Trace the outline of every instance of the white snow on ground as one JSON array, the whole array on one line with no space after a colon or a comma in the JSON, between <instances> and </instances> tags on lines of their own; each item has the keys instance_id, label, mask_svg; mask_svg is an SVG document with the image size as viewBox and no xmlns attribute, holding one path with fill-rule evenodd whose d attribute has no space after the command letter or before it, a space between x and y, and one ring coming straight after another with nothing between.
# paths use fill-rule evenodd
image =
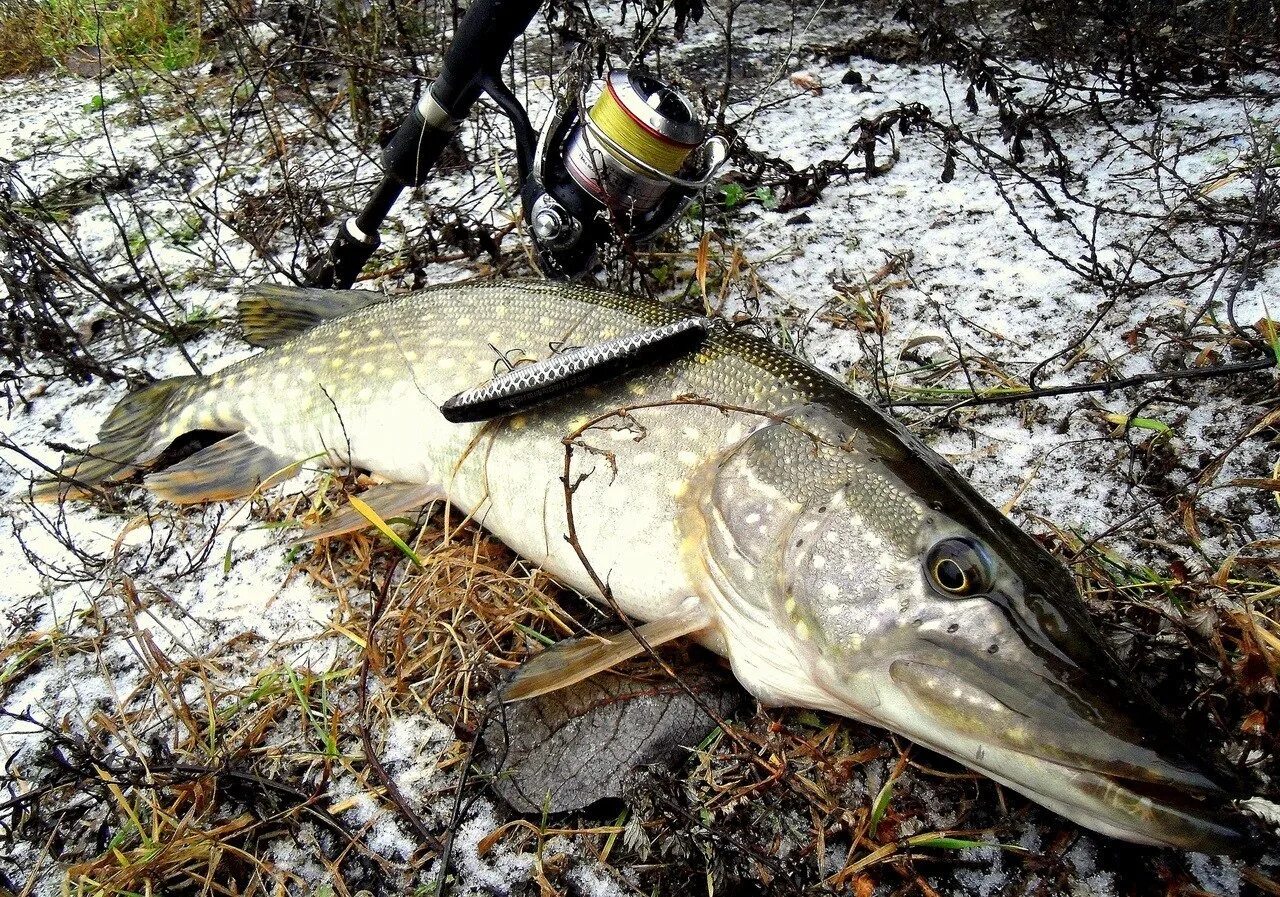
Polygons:
<instances>
[{"instance_id":1,"label":"white snow on ground","mask_svg":"<svg viewBox=\"0 0 1280 897\"><path fill-rule=\"evenodd\" d=\"M911 258L885 295L889 324L882 349L890 372L916 367L901 355L919 336L937 337L928 350L946 359L954 336L971 356L983 355L1016 375L1075 342L1102 302L1097 291L1037 249L992 185L961 161L955 181L939 183L943 149L933 137L898 134L899 162L878 178L836 178L813 207L783 213L753 203L734 218L730 237L766 288L765 307L746 309L735 294L724 313L747 310L784 325L813 363L852 380L867 348L854 331L837 329L820 314L838 305L836 284L859 285L893 257ZM173 518L142 497L123 515L107 515L88 505L35 509L19 500L36 466L24 457L0 454L0 494L8 495L0 522L0 609L16 634L77 628L86 613L117 612L131 600L120 588L125 576L148 601L135 620L162 651L174 657L203 655L252 632L237 659L246 678L269 664L324 672L347 646L331 626L337 599L293 573L281 532L260 526L242 503ZM163 174L177 143L191 148L194 180L179 191L160 180L134 197L148 217L137 221L123 202L114 204L128 231L143 233L150 251L141 262L175 285L165 308L228 316L239 284L273 276L273 268L238 234L206 213L194 243L172 239L195 197L208 209L229 208L279 177L262 143L213 142L154 104L153 121L139 126L136 105L120 84L48 75L0 82L0 158L18 160L18 175L39 194L70 178L138 164L143 185ZM1143 502L1143 489L1124 481L1128 449L1089 408L1127 414L1136 398L1128 394L1046 398L1034 418L1011 406L983 410L966 428L934 437L933 444L998 505L1011 501L1014 518L1039 528L1034 514L1084 535L1104 533ZM804 60L804 68L826 87L819 96L791 85L784 38L748 29L739 46L779 76L773 86L730 109L746 145L782 157L797 168L845 154L851 122L915 102L968 127L996 128L987 107L972 115L956 100L963 90L937 66ZM119 642L92 653L68 653L19 680L6 707L84 731L94 710L118 700L143 682L143 670L127 646ZM125 386L52 382L0 416L0 432L42 464L57 465L62 445L86 446ZM1210 299L1210 281L1186 292L1155 289L1112 309L1086 343L1075 368L1050 367L1042 385L1082 382L1104 358L1120 376L1151 369L1151 345L1130 345L1129 332L1154 320L1175 322ZM443 825L449 811L451 774L437 768L453 732L425 712L386 731L383 761L426 819ZM535 874L538 858L500 844L481 856L478 845L509 817L483 798L472 806L455 840L454 872L467 893L499 892ZM1087 172L1089 197L1164 209L1146 183L1130 174L1143 161L1116 150L1100 125L1076 125L1058 137L1075 165ZM1170 425L1175 455L1191 457L1223 450L1259 411L1198 388L1191 403L1145 410ZM507 221L512 212L492 185L493 164L479 151L476 171L440 178L396 213L406 228L389 232L382 259L393 258L424 220L423 204L467 204L473 213ZM328 795L354 830L369 825L368 846L397 864L408 861L416 842L383 803L358 792L352 776L337 774ZM315 142L297 160L296 182L357 198L353 175L368 182L377 171L373 155L357 146L338 154ZM125 266L127 241L99 203L69 216L68 232L104 274ZM1204 99L1166 110L1170 133L1202 138L1260 110ZM1014 858L993 847L974 852L954 880L971 895L998 895ZM1186 180L1203 184L1238 170L1247 146L1213 144L1176 162ZM1097 869L1093 837L1083 836L1067 856L1082 894L1107 894L1116 888L1113 872ZM571 878L584 893L611 895L629 891L567 840L543 847L579 860ZM206 373L250 352L217 328L187 344L188 355ZM1236 865L1196 856L1190 868L1205 890L1227 896L1241 893ZM1247 325L1263 316L1280 280L1274 267L1241 292L1236 318ZM127 367L161 377L191 372L179 351L151 346L128 357ZM1267 446L1256 440L1234 452L1217 480L1271 475ZM315 887L326 874L302 846L280 843L271 859L284 872ZM22 766L33 737L29 723L0 720L0 759ZM1076 251L1066 225L1027 207L1037 237L1067 256ZM677 51L691 57L719 46L712 14ZM528 81L535 123L547 109L549 80L540 72ZM1256 510L1248 524L1257 539L1277 536L1275 507ZM1219 561L1241 545L1214 535L1202 547ZM430 269L438 282L473 273L464 262ZM35 893L60 893L61 878L47 867ZM212 77L205 66L193 71L184 88L197 93ZM840 84L850 66L863 76L862 91ZM462 135L469 146L488 139L469 124ZM1144 545L1126 536L1115 547L1138 554ZM77 322L92 322L103 310L82 307ZM1122 243L1141 236L1117 232L1100 241ZM1109 263L1126 264L1126 250L1117 244ZM1210 508L1226 508L1224 493L1207 498ZM291 236L277 238L286 265ZM13 869L36 856L10 858Z\"/></svg>"}]
</instances>

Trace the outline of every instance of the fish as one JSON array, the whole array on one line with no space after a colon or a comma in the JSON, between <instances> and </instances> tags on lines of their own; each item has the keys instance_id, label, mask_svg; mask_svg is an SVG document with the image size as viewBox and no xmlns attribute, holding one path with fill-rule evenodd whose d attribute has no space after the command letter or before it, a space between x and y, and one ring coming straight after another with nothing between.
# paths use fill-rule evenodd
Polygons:
<instances>
[{"instance_id":1,"label":"fish","mask_svg":"<svg viewBox=\"0 0 1280 897\"><path fill-rule=\"evenodd\" d=\"M570 589L613 603L641 625L615 636L562 642L531 658L507 686L509 701L553 691L673 639L687 637L724 656L741 684L764 705L813 708L891 730L967 766L1089 829L1127 841L1219 854L1237 853L1255 838L1237 802L1232 777L1205 757L1123 666L1092 623L1069 571L911 432L834 378L741 328L717 326L689 350L488 420L451 424L441 414L443 404L507 371L563 352L677 324L689 314L669 304L584 286L529 279L443 285L393 298L374 293L268 286L240 298L244 337L264 351L212 373L158 381L123 399L104 421L98 443L33 490L36 500L84 497L134 475L159 499L189 504L244 497L311 464L369 470L380 483L361 497L384 517L445 499ZM314 539L356 529L365 518L348 507L312 532ZM171 465L170 448L198 432L217 440Z\"/></svg>"}]
</instances>

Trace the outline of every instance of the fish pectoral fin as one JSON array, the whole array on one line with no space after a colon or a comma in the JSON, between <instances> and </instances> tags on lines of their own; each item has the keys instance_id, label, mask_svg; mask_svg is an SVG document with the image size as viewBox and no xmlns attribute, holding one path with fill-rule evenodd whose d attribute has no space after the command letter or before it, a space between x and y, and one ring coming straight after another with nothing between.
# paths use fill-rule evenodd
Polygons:
<instances>
[{"instance_id":1,"label":"fish pectoral fin","mask_svg":"<svg viewBox=\"0 0 1280 897\"><path fill-rule=\"evenodd\" d=\"M357 496L383 518L392 517L416 510L426 505L446 498L443 490L436 486L401 483L387 483L374 486ZM328 517L316 526L307 528L292 544L297 545L373 527L369 519L355 507L349 504Z\"/></svg>"},{"instance_id":2,"label":"fish pectoral fin","mask_svg":"<svg viewBox=\"0 0 1280 897\"><path fill-rule=\"evenodd\" d=\"M560 642L535 656L518 668L502 692L503 702L515 702L539 696L574 684L644 652L646 646L629 630L609 637L588 637ZM649 647L656 647L677 638L704 629L710 622L710 618L700 600L695 597L685 600L676 612L641 625L635 630Z\"/></svg>"},{"instance_id":3,"label":"fish pectoral fin","mask_svg":"<svg viewBox=\"0 0 1280 897\"><path fill-rule=\"evenodd\" d=\"M388 300L384 294L366 290L336 290L267 284L254 287L238 301L238 315L246 341L251 345L265 348L280 345L324 322Z\"/></svg>"},{"instance_id":4,"label":"fish pectoral fin","mask_svg":"<svg viewBox=\"0 0 1280 897\"><path fill-rule=\"evenodd\" d=\"M242 432L231 436L201 450L175 465L144 478L144 486L159 497L177 504L199 503L240 498L293 475L301 462L284 458L253 441L251 437Z\"/></svg>"}]
</instances>

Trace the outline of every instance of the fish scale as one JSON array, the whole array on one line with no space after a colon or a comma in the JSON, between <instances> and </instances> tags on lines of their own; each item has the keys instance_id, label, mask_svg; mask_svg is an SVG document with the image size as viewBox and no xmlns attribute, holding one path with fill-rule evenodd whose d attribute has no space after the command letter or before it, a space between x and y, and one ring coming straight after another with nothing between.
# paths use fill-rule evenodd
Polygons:
<instances>
[{"instance_id":1,"label":"fish scale","mask_svg":"<svg viewBox=\"0 0 1280 897\"><path fill-rule=\"evenodd\" d=\"M542 361L564 346L632 345L688 316L675 306L574 285L511 281L443 286L397 298L270 287L240 303L246 337L266 350L207 377L163 381L123 401L104 424L98 444L65 466L65 479L38 487L37 498L73 497L149 466L172 441L194 429L230 435L143 481L156 495L180 502L244 496L310 462L364 467L388 482L364 496L390 514L445 496L521 554L573 589L601 597L568 535L569 504L582 553L623 611L643 622L639 633L559 644L526 662L503 691L509 701L550 691L686 634L727 657L738 679L764 703L814 707L884 726L964 763L1097 831L1139 842L1221 852L1240 849L1246 828L1217 767L1195 753L1170 719L1125 672L1089 620L1069 573L918 439L834 379L741 329L714 328L694 350L566 393L507 416L477 423L449 424L439 407L451 397L484 384L512 360ZM349 530L352 514L320 526L324 536Z\"/></svg>"}]
</instances>

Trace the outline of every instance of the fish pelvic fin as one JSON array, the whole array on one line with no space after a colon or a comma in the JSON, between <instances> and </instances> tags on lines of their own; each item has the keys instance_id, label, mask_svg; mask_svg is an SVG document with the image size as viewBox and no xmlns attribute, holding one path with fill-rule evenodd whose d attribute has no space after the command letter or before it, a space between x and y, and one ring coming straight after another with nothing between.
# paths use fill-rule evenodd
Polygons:
<instances>
[{"instance_id":1,"label":"fish pelvic fin","mask_svg":"<svg viewBox=\"0 0 1280 897\"><path fill-rule=\"evenodd\" d=\"M33 500L41 502L87 498L99 486L125 479L135 473L171 441L172 435L167 432L173 410L181 405L202 378L187 376L160 381L128 395L117 404L101 427L96 444L66 461L55 477L37 482L32 491Z\"/></svg>"},{"instance_id":2,"label":"fish pelvic fin","mask_svg":"<svg viewBox=\"0 0 1280 897\"><path fill-rule=\"evenodd\" d=\"M673 613L637 627L634 633L630 630L608 637L588 637L560 642L535 656L518 668L501 693L503 701L509 703L529 699L567 687L643 653L646 649L637 636L637 632L649 647L656 647L674 639L706 628L711 622L710 617L699 599L690 597Z\"/></svg>"},{"instance_id":3,"label":"fish pelvic fin","mask_svg":"<svg viewBox=\"0 0 1280 897\"><path fill-rule=\"evenodd\" d=\"M144 479L145 487L160 498L178 504L200 503L241 498L296 474L301 462L285 458L255 442L249 434L241 431L204 448L182 461Z\"/></svg>"},{"instance_id":4,"label":"fish pelvic fin","mask_svg":"<svg viewBox=\"0 0 1280 897\"><path fill-rule=\"evenodd\" d=\"M372 487L358 496L383 519L415 511L435 501L443 500L447 497L441 488L426 485L399 483L384 483ZM298 545L365 529L372 526L368 518L352 505L348 504L325 519L317 525L304 530L292 544Z\"/></svg>"},{"instance_id":5,"label":"fish pelvic fin","mask_svg":"<svg viewBox=\"0 0 1280 897\"><path fill-rule=\"evenodd\" d=\"M238 300L238 316L245 339L250 345L266 348L281 345L326 321L388 301L388 297L380 293L366 290L335 290L268 284L255 287Z\"/></svg>"}]
</instances>

